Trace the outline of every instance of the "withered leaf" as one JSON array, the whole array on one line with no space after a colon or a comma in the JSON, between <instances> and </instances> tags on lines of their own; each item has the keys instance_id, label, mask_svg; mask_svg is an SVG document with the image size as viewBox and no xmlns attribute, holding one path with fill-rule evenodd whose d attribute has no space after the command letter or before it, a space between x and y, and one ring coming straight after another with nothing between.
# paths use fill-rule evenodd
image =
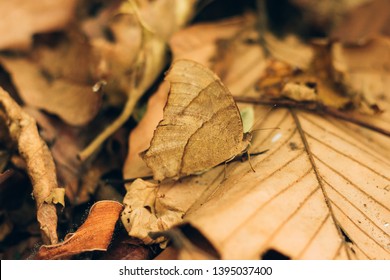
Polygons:
<instances>
[{"instance_id":1,"label":"withered leaf","mask_svg":"<svg viewBox=\"0 0 390 280\"><path fill-rule=\"evenodd\" d=\"M165 79L171 83L171 88L167 103L164 109L164 116L155 131L150 147L142 155L145 162L153 171L154 179L160 181L166 178L178 178L204 171L232 158L245 150L250 142L250 134L244 134L242 122L237 106L230 92L213 72L197 62L186 60L177 60L171 67Z\"/></svg>"},{"instance_id":2,"label":"withered leaf","mask_svg":"<svg viewBox=\"0 0 390 280\"><path fill-rule=\"evenodd\" d=\"M122 204L114 201L100 201L92 205L88 218L80 228L63 242L53 245L41 247L36 256L37 259L55 259L67 257L84 252L97 250L101 251L105 251L110 243L113 232L121 210L122 210Z\"/></svg>"},{"instance_id":3,"label":"withered leaf","mask_svg":"<svg viewBox=\"0 0 390 280\"><path fill-rule=\"evenodd\" d=\"M67 123L72 125L79 126L84 125L91 121L96 115L100 107L101 100L101 96L92 90L91 86L87 84L82 84L73 82L66 79L60 78L50 81L42 73L42 69L35 63L29 59L19 58L13 58L1 57L0 62L10 74L19 92L20 96L26 104L48 111L57 115Z\"/></svg>"},{"instance_id":4,"label":"withered leaf","mask_svg":"<svg viewBox=\"0 0 390 280\"><path fill-rule=\"evenodd\" d=\"M65 27L73 18L74 11L77 1L75 0L71 0L49 1L51 0L40 1L38 6L35 1L16 0L12 1L0 1L0 16L2 19L2 23L0 27L0 32L2 35L0 39L0 49L13 48L26 48L30 45L33 33L44 32L58 30Z\"/></svg>"},{"instance_id":5,"label":"withered leaf","mask_svg":"<svg viewBox=\"0 0 390 280\"><path fill-rule=\"evenodd\" d=\"M62 191L57 189L57 180L54 162L49 149L45 142L41 139L34 119L20 108L20 106L11 98L7 92L0 88L0 107L4 110L9 131L10 136L13 142L17 144L19 153L25 162L28 173L33 186L33 194L36 201L37 209L37 219L40 225L44 242L52 244L57 243L58 239L56 230L57 224L57 217L55 205L53 203L64 200L59 198ZM53 194L55 191L57 199L48 201L46 199Z\"/></svg>"}]
</instances>

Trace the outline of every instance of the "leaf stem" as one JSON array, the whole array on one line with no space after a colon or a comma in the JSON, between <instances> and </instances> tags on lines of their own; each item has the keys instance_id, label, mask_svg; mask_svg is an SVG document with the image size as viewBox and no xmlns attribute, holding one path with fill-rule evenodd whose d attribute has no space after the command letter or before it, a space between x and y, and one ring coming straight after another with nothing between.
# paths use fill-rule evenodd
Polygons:
<instances>
[{"instance_id":1,"label":"leaf stem","mask_svg":"<svg viewBox=\"0 0 390 280\"><path fill-rule=\"evenodd\" d=\"M133 97L140 95L135 93L136 94L130 94L123 110L119 117L109 126L92 141L84 150L80 152L77 156L81 161L84 161L92 155L101 145L104 141L123 125L127 120L132 113L137 102L138 98Z\"/></svg>"}]
</instances>

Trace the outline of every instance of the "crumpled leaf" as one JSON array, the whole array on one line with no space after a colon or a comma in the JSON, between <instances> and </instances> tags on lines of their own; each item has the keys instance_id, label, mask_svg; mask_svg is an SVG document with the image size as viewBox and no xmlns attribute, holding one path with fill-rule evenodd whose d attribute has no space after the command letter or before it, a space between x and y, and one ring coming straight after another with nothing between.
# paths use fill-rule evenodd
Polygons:
<instances>
[{"instance_id":1,"label":"crumpled leaf","mask_svg":"<svg viewBox=\"0 0 390 280\"><path fill-rule=\"evenodd\" d=\"M54 245L42 246L35 257L38 259L56 259L69 257L83 252L94 251L96 250L101 251L105 251L110 243L116 222L122 209L122 204L114 201L98 201L91 207L89 215L87 219L74 234L68 234L64 241Z\"/></svg>"},{"instance_id":2,"label":"crumpled leaf","mask_svg":"<svg viewBox=\"0 0 390 280\"><path fill-rule=\"evenodd\" d=\"M332 40L336 40L342 43L353 44L358 44L360 45L369 41L380 35L390 35L390 30L388 24L390 17L390 2L386 0L377 0L363 1L348 11L340 18L340 22L334 26L331 31L330 37Z\"/></svg>"},{"instance_id":3,"label":"crumpled leaf","mask_svg":"<svg viewBox=\"0 0 390 280\"><path fill-rule=\"evenodd\" d=\"M176 189L171 193L171 184L162 184L160 185L148 182L141 179L136 179L131 185L126 187L127 191L126 195L123 201L124 207L121 218L124 225L130 236L139 238L146 244L160 243L166 240L163 237L154 239L149 236L150 232L164 231L181 222L183 215L189 206L188 202L192 201L194 197L199 196L200 191L183 188ZM200 190L205 188L199 185ZM165 243L160 246L164 247Z\"/></svg>"},{"instance_id":4,"label":"crumpled leaf","mask_svg":"<svg viewBox=\"0 0 390 280\"><path fill-rule=\"evenodd\" d=\"M273 99L277 102L277 99L286 98L302 103L307 102L314 103L323 106L332 107L338 109L342 109L354 103L354 99L341 94L341 92L332 84L329 75L320 75L321 71L314 66L306 70L295 68L291 65L285 62L273 59L271 59L267 62L267 66L260 78L255 88L264 96ZM286 45L285 48L289 48L291 46ZM355 106L359 108L359 102ZM320 64L322 68L325 65Z\"/></svg>"},{"instance_id":5,"label":"crumpled leaf","mask_svg":"<svg viewBox=\"0 0 390 280\"><path fill-rule=\"evenodd\" d=\"M334 69L335 80L341 84L346 94L353 97L362 99L362 103L372 110L377 111L381 109L375 109L381 106L376 103L377 98L383 98L390 87L390 39L382 36L371 41L364 45L357 47L350 47L337 43L332 46L332 62Z\"/></svg>"},{"instance_id":6,"label":"crumpled leaf","mask_svg":"<svg viewBox=\"0 0 390 280\"><path fill-rule=\"evenodd\" d=\"M2 35L0 39L0 49L11 48L27 48L31 43L31 39L34 33L53 31L64 28L72 19L77 1L75 0L68 0L54 1L46 0L40 1L38 6L35 1L23 0L15 0L11 1L0 1L0 16L2 20L0 31ZM13 32L9 32L11 28Z\"/></svg>"},{"instance_id":7,"label":"crumpled leaf","mask_svg":"<svg viewBox=\"0 0 390 280\"><path fill-rule=\"evenodd\" d=\"M56 230L57 224L57 218L55 204L44 201L57 189L57 181L54 163L49 150L46 144L40 137L36 125L35 120L22 110L12 98L4 90L0 88L0 102L7 118L7 123L10 135L12 139L17 145L19 153L26 163L28 173L33 186L33 195L35 199L37 208L37 218L41 229L44 242L54 244L58 239Z\"/></svg>"}]
</instances>

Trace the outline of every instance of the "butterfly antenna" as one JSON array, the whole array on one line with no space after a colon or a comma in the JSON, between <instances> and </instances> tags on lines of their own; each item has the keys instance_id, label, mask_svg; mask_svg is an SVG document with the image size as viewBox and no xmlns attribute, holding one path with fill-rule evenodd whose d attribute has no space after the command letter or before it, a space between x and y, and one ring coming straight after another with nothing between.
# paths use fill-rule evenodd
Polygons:
<instances>
[{"instance_id":1,"label":"butterfly antenna","mask_svg":"<svg viewBox=\"0 0 390 280\"><path fill-rule=\"evenodd\" d=\"M277 104L274 104L266 113L263 118L258 118L256 122L255 121L249 130L249 132L252 132L258 130L262 130L260 129L253 130L253 127L256 127L260 122L264 121L271 112L272 110L276 108Z\"/></svg>"}]
</instances>

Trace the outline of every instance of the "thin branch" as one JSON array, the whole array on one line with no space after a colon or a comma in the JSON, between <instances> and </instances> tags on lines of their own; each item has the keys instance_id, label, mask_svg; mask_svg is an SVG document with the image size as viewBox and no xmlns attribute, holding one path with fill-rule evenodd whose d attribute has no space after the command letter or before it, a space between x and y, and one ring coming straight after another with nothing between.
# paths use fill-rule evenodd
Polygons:
<instances>
[{"instance_id":1,"label":"thin branch","mask_svg":"<svg viewBox=\"0 0 390 280\"><path fill-rule=\"evenodd\" d=\"M292 100L286 99L268 99L264 98L242 97L236 96L234 98L236 102L256 104L263 105L276 106L290 108L294 108L312 112L319 114L323 114L331 116L360 126L366 128L384 135L390 137L390 131L380 127L376 126L358 118L357 118L346 112L341 111L334 108L324 106L318 103L312 102L297 102Z\"/></svg>"}]
</instances>

